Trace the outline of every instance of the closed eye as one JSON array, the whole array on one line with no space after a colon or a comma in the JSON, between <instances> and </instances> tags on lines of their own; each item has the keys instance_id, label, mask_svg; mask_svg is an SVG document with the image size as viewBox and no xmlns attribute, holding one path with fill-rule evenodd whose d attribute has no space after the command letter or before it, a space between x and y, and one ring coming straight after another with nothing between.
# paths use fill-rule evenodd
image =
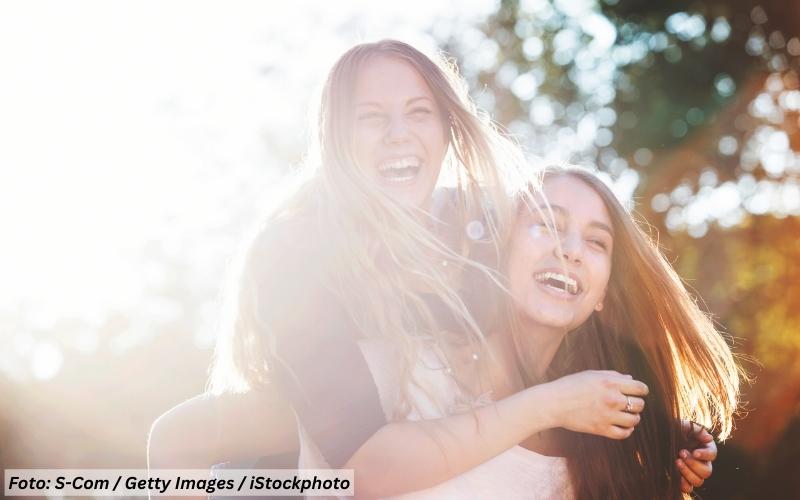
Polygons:
<instances>
[{"instance_id":1,"label":"closed eye","mask_svg":"<svg viewBox=\"0 0 800 500\"><path fill-rule=\"evenodd\" d=\"M537 221L532 221L529 225L529 233L533 236L541 236L546 234L550 236L555 236L554 232L555 233L560 233L564 231L561 226L557 224L555 227L543 221Z\"/></svg>"},{"instance_id":2,"label":"closed eye","mask_svg":"<svg viewBox=\"0 0 800 500\"><path fill-rule=\"evenodd\" d=\"M363 113L358 115L357 117L359 121L374 121L384 118L382 117L384 116L379 113L375 112L370 112L366 113Z\"/></svg>"},{"instance_id":3,"label":"closed eye","mask_svg":"<svg viewBox=\"0 0 800 500\"><path fill-rule=\"evenodd\" d=\"M605 241L601 240L593 239L589 239L589 243L603 250L608 250L608 245Z\"/></svg>"},{"instance_id":4,"label":"closed eye","mask_svg":"<svg viewBox=\"0 0 800 500\"><path fill-rule=\"evenodd\" d=\"M432 110L424 107L418 107L410 110L409 115L414 118L421 119L426 118L434 112Z\"/></svg>"}]
</instances>

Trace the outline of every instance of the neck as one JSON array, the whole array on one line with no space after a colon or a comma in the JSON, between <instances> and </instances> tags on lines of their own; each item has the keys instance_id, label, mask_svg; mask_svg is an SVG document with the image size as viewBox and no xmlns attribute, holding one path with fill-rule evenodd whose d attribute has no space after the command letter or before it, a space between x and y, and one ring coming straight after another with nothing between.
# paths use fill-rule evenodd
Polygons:
<instances>
[{"instance_id":1,"label":"neck","mask_svg":"<svg viewBox=\"0 0 800 500\"><path fill-rule=\"evenodd\" d=\"M529 379L536 381L542 381L567 332L566 330L533 323L520 319L521 329L518 342L519 358L523 364L522 368Z\"/></svg>"}]
</instances>

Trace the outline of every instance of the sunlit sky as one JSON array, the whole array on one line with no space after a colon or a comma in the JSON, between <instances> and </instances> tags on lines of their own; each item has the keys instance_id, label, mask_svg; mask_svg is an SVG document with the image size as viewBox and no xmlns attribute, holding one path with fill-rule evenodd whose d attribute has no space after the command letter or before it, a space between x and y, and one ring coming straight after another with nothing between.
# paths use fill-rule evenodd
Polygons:
<instances>
[{"instance_id":1,"label":"sunlit sky","mask_svg":"<svg viewBox=\"0 0 800 500\"><path fill-rule=\"evenodd\" d=\"M66 314L90 316L106 306L123 307L138 296L143 280L158 279L136 265L143 247L148 241L181 244L188 236L225 223L230 214L229 199L238 197L241 183L266 185L291 162L303 141L310 94L333 59L355 40L397 35L431 47L432 41L423 34L435 20L445 20L486 5L428 0L377 5L373 2L249 2L221 3L177 2L7 2L0 4L0 63L3 69L0 98L0 163L3 173L0 212L4 236L0 273L0 304L11 308L23 300L41 305L44 318Z\"/></svg>"},{"instance_id":2,"label":"sunlit sky","mask_svg":"<svg viewBox=\"0 0 800 500\"><path fill-rule=\"evenodd\" d=\"M55 345L30 331L46 332L66 318L88 325L100 325L113 311L168 319L182 313L164 304L147 304L145 291L165 283L168 264L147 259L152 247L196 272L185 285L212 292L219 287L227 260L242 234L232 222L237 215L260 208L259 196L294 162L304 142L310 100L331 62L356 41L396 36L431 50L434 44L430 29L447 30L493 9L494 1L413 0L398 3L355 1L345 2L191 2L21 1L0 3L0 225L3 232L0 266L0 337L13 340L14 349L0 360L5 365L19 362L18 355L45 352L40 375L47 376ZM90 350L97 341L90 332L76 342Z\"/></svg>"},{"instance_id":3,"label":"sunlit sky","mask_svg":"<svg viewBox=\"0 0 800 500\"><path fill-rule=\"evenodd\" d=\"M198 311L185 311L162 293L172 283L179 283L183 292L211 300L219 292L226 266L240 241L269 198L278 178L300 159L312 97L333 60L355 42L390 37L403 39L427 51L436 50L436 40L457 32L461 40L478 40L464 66L495 62L495 42L480 43L481 34L469 29L495 9L497 0L407 0L403 2L338 1L138 2L78 1L17 1L0 2L0 227L0 341L9 340L10 349L0 350L0 370L13 374L30 369L39 379L54 376L61 362L59 342L90 352L98 346L97 329L115 314L131 318L114 340L120 350L152 334L154 326L189 316L196 319L198 345L209 345L214 334L216 309L212 303ZM667 225L701 237L711 216L731 226L741 219L741 185L713 189L714 178L692 204L679 207L682 186L653 198L653 209L667 212ZM537 139L551 155L570 156L568 146L550 147L558 137L573 147L583 139L590 149L612 141L607 128L616 118L605 107L585 116L575 129L549 127L556 104L543 94L532 101L531 124L541 126ZM578 20L565 34L581 31L591 36L590 53L606 62L616 29L598 13L595 0L557 0L554 7ZM780 131L764 127L756 157L768 168L800 163ZM710 27L696 25L698 17L678 13L667 21L666 31L699 37L707 27L715 41L720 36L721 17ZM530 74L512 74L511 92L532 98L538 85ZM624 169L615 182L622 199L631 197L639 179L634 169ZM797 183L783 186L784 213L800 212ZM731 137L722 137L718 148L724 156L748 149ZM800 92L776 90L786 109L800 109ZM771 183L762 185L767 202L749 200L753 214L769 211ZM753 104L753 116L774 112L771 96ZM532 13L551 8L545 1L527 0L521 6ZM601 71L586 72L589 95L596 93ZM531 36L524 50L542 53L541 40ZM638 164L649 162L653 153L643 148L633 158ZM553 43L564 49L572 38L562 36Z\"/></svg>"}]
</instances>

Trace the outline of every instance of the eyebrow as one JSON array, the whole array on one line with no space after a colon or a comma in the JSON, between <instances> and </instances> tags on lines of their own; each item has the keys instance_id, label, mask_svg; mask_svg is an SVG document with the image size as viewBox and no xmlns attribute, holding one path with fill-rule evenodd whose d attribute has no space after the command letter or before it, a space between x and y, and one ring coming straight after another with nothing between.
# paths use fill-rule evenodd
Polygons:
<instances>
[{"instance_id":1,"label":"eyebrow","mask_svg":"<svg viewBox=\"0 0 800 500\"><path fill-rule=\"evenodd\" d=\"M433 104L433 100L430 98L426 96L419 96L408 100L406 103L407 106L417 102L418 101L427 101L432 104Z\"/></svg>"},{"instance_id":2,"label":"eyebrow","mask_svg":"<svg viewBox=\"0 0 800 500\"><path fill-rule=\"evenodd\" d=\"M419 101L426 101L433 104L433 100L426 96L418 96L410 99L406 101L405 105L409 106ZM366 101L357 103L357 106L381 107L380 103L373 101Z\"/></svg>"},{"instance_id":3,"label":"eyebrow","mask_svg":"<svg viewBox=\"0 0 800 500\"><path fill-rule=\"evenodd\" d=\"M589 225L605 231L610 234L609 235L613 237L614 233L611 227L604 223L596 220L592 220ZM552 211L557 213L562 216L569 216L569 211L563 207L553 204L548 205ZM547 213L547 205L537 205L543 212Z\"/></svg>"}]
</instances>

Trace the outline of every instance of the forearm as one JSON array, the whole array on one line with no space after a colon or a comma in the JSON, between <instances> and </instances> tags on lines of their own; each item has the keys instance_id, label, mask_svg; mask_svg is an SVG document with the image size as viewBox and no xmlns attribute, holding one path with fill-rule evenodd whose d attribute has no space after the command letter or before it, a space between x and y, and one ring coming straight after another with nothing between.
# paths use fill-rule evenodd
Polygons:
<instances>
[{"instance_id":1,"label":"forearm","mask_svg":"<svg viewBox=\"0 0 800 500\"><path fill-rule=\"evenodd\" d=\"M380 497L428 488L476 467L519 443L529 436L545 429L557 426L555 415L548 403L551 387L545 384L527 389L490 405L469 412L434 420L392 423L383 427L361 446L343 468L354 468L356 492L359 498Z\"/></svg>"},{"instance_id":2,"label":"forearm","mask_svg":"<svg viewBox=\"0 0 800 500\"><path fill-rule=\"evenodd\" d=\"M294 415L287 401L274 390L268 388L261 391L253 391L243 394L225 394L221 395L201 394L176 406L157 419L151 429L148 445L148 466L153 469L190 468L204 469L223 462L232 461L253 460L266 455L280 455L297 451L296 425Z\"/></svg>"}]
</instances>

